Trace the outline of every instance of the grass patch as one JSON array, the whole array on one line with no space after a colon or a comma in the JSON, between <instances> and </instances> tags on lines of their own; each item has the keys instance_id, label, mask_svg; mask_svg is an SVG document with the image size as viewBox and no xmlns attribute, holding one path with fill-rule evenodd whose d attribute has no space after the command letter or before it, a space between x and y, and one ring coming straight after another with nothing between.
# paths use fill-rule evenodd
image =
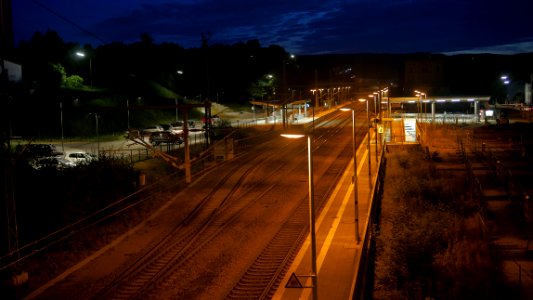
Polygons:
<instances>
[{"instance_id":1,"label":"grass patch","mask_svg":"<svg viewBox=\"0 0 533 300\"><path fill-rule=\"evenodd\" d=\"M427 297L431 299L494 299L500 291L498 265L480 229L480 222L470 204L464 200L467 188L464 183L464 179L459 176L444 177L435 171L435 161L425 158L425 152L419 145L414 146L399 146L390 149L387 161L387 173L385 179L378 236L376 240L376 260L373 299L423 299Z\"/></svg>"}]
</instances>

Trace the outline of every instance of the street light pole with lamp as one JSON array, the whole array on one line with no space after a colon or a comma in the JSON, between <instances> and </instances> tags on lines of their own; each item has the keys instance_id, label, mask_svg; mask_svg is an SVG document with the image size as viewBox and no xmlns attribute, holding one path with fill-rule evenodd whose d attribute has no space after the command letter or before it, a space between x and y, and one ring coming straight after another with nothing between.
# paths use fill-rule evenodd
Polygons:
<instances>
[{"instance_id":1,"label":"street light pole with lamp","mask_svg":"<svg viewBox=\"0 0 533 300\"><path fill-rule=\"evenodd\" d=\"M127 117L127 126L129 132L130 129L130 113L129 104L129 100L126 100Z\"/></svg>"},{"instance_id":2,"label":"street light pole with lamp","mask_svg":"<svg viewBox=\"0 0 533 300\"><path fill-rule=\"evenodd\" d=\"M375 140L376 164L378 161L378 136L377 123L375 123ZM375 112L374 110L375 117L376 119L378 117L377 112L377 92L373 92L375 93L368 95L368 97L372 97L374 100Z\"/></svg>"},{"instance_id":3,"label":"street light pole with lamp","mask_svg":"<svg viewBox=\"0 0 533 300\"><path fill-rule=\"evenodd\" d=\"M89 76L90 86L92 86L92 59L93 58L89 57ZM78 51L78 52L74 53L76 54L76 56L84 58L87 55L83 52Z\"/></svg>"},{"instance_id":4,"label":"street light pole with lamp","mask_svg":"<svg viewBox=\"0 0 533 300\"><path fill-rule=\"evenodd\" d=\"M373 93L378 95L378 103L379 101L377 120L378 118L378 123L381 122L383 116L382 113L382 103L383 93L388 92L388 88L384 88L386 89L381 89L376 93L377 92ZM378 161L377 152L378 154L377 145L377 141L379 138L379 143L381 147L384 141L380 134L383 133L383 127L380 125L376 124L376 131L377 129L376 136L376 161Z\"/></svg>"},{"instance_id":5,"label":"street light pole with lamp","mask_svg":"<svg viewBox=\"0 0 533 300\"><path fill-rule=\"evenodd\" d=\"M351 111L352 117L352 141L353 163L353 194L355 217L354 216L355 226L355 234L357 245L360 241L359 226L359 220L358 197L358 187L357 164L357 157L356 134L355 110L355 102L353 102L353 106L351 109L345 107L340 109L343 111Z\"/></svg>"},{"instance_id":6,"label":"street light pole with lamp","mask_svg":"<svg viewBox=\"0 0 533 300\"><path fill-rule=\"evenodd\" d=\"M500 78L503 84L506 88L505 103L506 104L510 103L509 87L510 81L509 76L507 75L502 75Z\"/></svg>"},{"instance_id":7,"label":"street light pole with lamp","mask_svg":"<svg viewBox=\"0 0 533 300\"><path fill-rule=\"evenodd\" d=\"M280 135L285 138L298 139L307 136L308 164L308 182L309 204L309 222L310 226L311 246L312 273L311 275L312 279L313 299L318 299L318 281L317 262L316 243L315 220L314 190L313 167L312 142L312 135L308 133L306 134L298 132L299 133L291 132L285 132Z\"/></svg>"},{"instance_id":8,"label":"street light pole with lamp","mask_svg":"<svg viewBox=\"0 0 533 300\"><path fill-rule=\"evenodd\" d=\"M286 64L291 60L295 59L295 55L294 54L290 54L288 59L284 59L282 62L282 75L283 85L282 89L283 89L281 96L282 96L281 103L280 107L282 116L282 124L283 128L286 128L287 124L286 102L288 102L287 91L287 81L286 68Z\"/></svg>"},{"instance_id":9,"label":"street light pole with lamp","mask_svg":"<svg viewBox=\"0 0 533 300\"><path fill-rule=\"evenodd\" d=\"M377 92L373 92L373 93L368 96L368 97L372 97L374 101L374 113L376 117L377 115L378 109L377 96Z\"/></svg>"},{"instance_id":10,"label":"street light pole with lamp","mask_svg":"<svg viewBox=\"0 0 533 300\"><path fill-rule=\"evenodd\" d=\"M63 113L63 103L61 102L59 103L60 109L60 116L61 134L61 144L63 154L65 152L64 143L64 130Z\"/></svg>"},{"instance_id":11,"label":"street light pole with lamp","mask_svg":"<svg viewBox=\"0 0 533 300\"><path fill-rule=\"evenodd\" d=\"M98 119L99 117L97 113L95 113L96 126L97 142L97 159L101 158L100 157L100 145L99 130L99 126Z\"/></svg>"},{"instance_id":12,"label":"street light pole with lamp","mask_svg":"<svg viewBox=\"0 0 533 300\"><path fill-rule=\"evenodd\" d=\"M387 87L382 90L383 94L386 94L387 100L387 117L391 118L391 107L389 93L389 88Z\"/></svg>"},{"instance_id":13,"label":"street light pole with lamp","mask_svg":"<svg viewBox=\"0 0 533 300\"><path fill-rule=\"evenodd\" d=\"M178 107L179 105L178 99L176 96L175 101L175 122L178 123L178 119L179 111ZM183 75L183 71L181 70L177 70L176 72L177 76L181 76Z\"/></svg>"},{"instance_id":14,"label":"street light pole with lamp","mask_svg":"<svg viewBox=\"0 0 533 300\"><path fill-rule=\"evenodd\" d=\"M361 102L366 102L366 106L367 126L367 141L368 161L368 166L369 186L371 191L372 186L371 175L371 156L370 137L371 139L370 133L370 129L371 123L370 125L369 110L369 100L365 98L361 98L357 100Z\"/></svg>"},{"instance_id":15,"label":"street light pole with lamp","mask_svg":"<svg viewBox=\"0 0 533 300\"><path fill-rule=\"evenodd\" d=\"M422 112L425 120L425 113L426 113L425 109L421 109L424 107L421 105L425 105L426 104L421 102L424 101L421 99L426 99L426 93L416 90L414 91L419 100L419 114L422 114ZM423 119L421 118L420 118L418 119Z\"/></svg>"},{"instance_id":16,"label":"street light pole with lamp","mask_svg":"<svg viewBox=\"0 0 533 300\"><path fill-rule=\"evenodd\" d=\"M97 159L99 159L100 151L100 146L99 129L99 123L98 119L99 119L98 113L94 112L96 113L90 113L90 115L94 115L95 117L95 123L97 139Z\"/></svg>"}]
</instances>

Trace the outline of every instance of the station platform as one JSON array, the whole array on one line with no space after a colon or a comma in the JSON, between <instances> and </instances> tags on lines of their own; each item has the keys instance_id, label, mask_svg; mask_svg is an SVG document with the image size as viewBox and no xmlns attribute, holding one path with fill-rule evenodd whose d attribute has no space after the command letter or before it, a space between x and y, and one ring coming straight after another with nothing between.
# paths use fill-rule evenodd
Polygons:
<instances>
[{"instance_id":1,"label":"station platform","mask_svg":"<svg viewBox=\"0 0 533 300\"><path fill-rule=\"evenodd\" d=\"M378 168L375 143L370 145L369 152L366 138L361 142L356 155L357 179L357 207L356 209L352 180L354 171L353 160L346 169L322 210L315 218L317 282L316 291L319 299L352 299L356 283L356 276L358 272L360 259L362 254L363 240L369 219L370 203ZM299 251L272 299L313 299L311 239L309 235ZM356 229L356 216L358 216L359 225ZM356 230L359 232L360 241L357 240Z\"/></svg>"}]
</instances>

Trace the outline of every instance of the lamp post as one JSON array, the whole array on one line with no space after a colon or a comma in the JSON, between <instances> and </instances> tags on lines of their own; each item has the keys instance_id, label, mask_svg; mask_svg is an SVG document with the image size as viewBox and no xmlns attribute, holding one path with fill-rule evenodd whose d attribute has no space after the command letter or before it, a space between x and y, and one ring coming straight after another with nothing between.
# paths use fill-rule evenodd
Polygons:
<instances>
[{"instance_id":1,"label":"lamp post","mask_svg":"<svg viewBox=\"0 0 533 300\"><path fill-rule=\"evenodd\" d=\"M390 101L389 92L388 88L383 89L384 93L387 93L387 117L391 118L391 106Z\"/></svg>"},{"instance_id":2,"label":"lamp post","mask_svg":"<svg viewBox=\"0 0 533 300\"><path fill-rule=\"evenodd\" d=\"M366 102L366 106L367 126L367 141L368 161L368 169L369 181L370 191L372 187L371 180L371 157L370 138L370 128L369 109L369 100L364 98L360 98L362 99L357 99L361 102Z\"/></svg>"},{"instance_id":3,"label":"lamp post","mask_svg":"<svg viewBox=\"0 0 533 300\"><path fill-rule=\"evenodd\" d=\"M60 116L61 134L61 142L62 150L63 154L65 152L64 147L64 132L63 115L63 105L61 101L59 105L60 107Z\"/></svg>"},{"instance_id":4,"label":"lamp post","mask_svg":"<svg viewBox=\"0 0 533 300\"><path fill-rule=\"evenodd\" d=\"M422 103L422 119L427 119L427 93L418 91L418 93L420 96Z\"/></svg>"},{"instance_id":5,"label":"lamp post","mask_svg":"<svg viewBox=\"0 0 533 300\"><path fill-rule=\"evenodd\" d=\"M288 102L287 91L287 82L286 65L290 60L294 60L295 59L295 55L290 53L289 58L283 60L282 63L282 73L283 85L282 90L283 88L282 95L281 103L280 107L282 116L282 120L283 128L286 128L288 120L287 121L286 103Z\"/></svg>"},{"instance_id":6,"label":"lamp post","mask_svg":"<svg viewBox=\"0 0 533 300\"><path fill-rule=\"evenodd\" d=\"M94 114L95 118L96 133L97 137L97 159L99 159L100 147L99 129L98 118L98 113L92 113L90 114Z\"/></svg>"},{"instance_id":7,"label":"lamp post","mask_svg":"<svg viewBox=\"0 0 533 300\"><path fill-rule=\"evenodd\" d=\"M315 125L315 111L316 105L312 105L312 127L314 131ZM314 103L316 104L318 100L318 90L316 89L312 89L311 92L313 93L315 100L314 98ZM310 102L313 103L313 101Z\"/></svg>"},{"instance_id":8,"label":"lamp post","mask_svg":"<svg viewBox=\"0 0 533 300\"><path fill-rule=\"evenodd\" d=\"M255 109L255 105L253 105L252 104L251 109L253 113L253 121L255 124L256 120Z\"/></svg>"},{"instance_id":9,"label":"lamp post","mask_svg":"<svg viewBox=\"0 0 533 300\"><path fill-rule=\"evenodd\" d=\"M89 76L90 86L92 86L92 59L93 58L89 57ZM76 56L84 58L87 55L83 52L78 52L80 51L76 52Z\"/></svg>"},{"instance_id":10,"label":"lamp post","mask_svg":"<svg viewBox=\"0 0 533 300\"><path fill-rule=\"evenodd\" d=\"M312 279L313 299L318 299L318 284L317 263L316 244L315 221L314 194L313 164L312 145L312 134L295 133L291 133L287 132L281 134L282 137L295 139L302 138L307 136L308 164L308 182L309 204L309 222L310 226L311 246L312 273L311 275Z\"/></svg>"},{"instance_id":11,"label":"lamp post","mask_svg":"<svg viewBox=\"0 0 533 300\"><path fill-rule=\"evenodd\" d=\"M97 142L97 159L99 159L100 149L100 143L99 132L98 115L99 114L95 113L96 125Z\"/></svg>"},{"instance_id":12,"label":"lamp post","mask_svg":"<svg viewBox=\"0 0 533 300\"><path fill-rule=\"evenodd\" d=\"M368 95L369 98L373 98L374 106L374 115L377 116L377 94L378 93L374 92L373 93Z\"/></svg>"},{"instance_id":13,"label":"lamp post","mask_svg":"<svg viewBox=\"0 0 533 300\"><path fill-rule=\"evenodd\" d=\"M360 241L359 228L359 221L358 198L358 187L357 164L357 160L356 153L357 155L356 138L356 133L355 110L355 101L352 108L341 108L342 111L346 111L351 110L352 116L352 144L353 150L352 148L353 154L353 176L352 180L354 185L353 191L354 195L353 201L354 199L355 221L355 231L356 241L358 245Z\"/></svg>"},{"instance_id":14,"label":"lamp post","mask_svg":"<svg viewBox=\"0 0 533 300\"><path fill-rule=\"evenodd\" d=\"M375 123L375 141L376 163L378 162L378 138L377 123ZM377 118L378 117L377 112L377 99L376 101L377 94L375 91L374 93L369 95L368 97L372 97L374 100L374 110L375 118Z\"/></svg>"},{"instance_id":15,"label":"lamp post","mask_svg":"<svg viewBox=\"0 0 533 300\"><path fill-rule=\"evenodd\" d=\"M178 123L178 114L179 116L178 107L178 99L176 96L175 101L175 122ZM181 70L177 70L176 72L177 76L181 76L183 75L183 71Z\"/></svg>"},{"instance_id":16,"label":"lamp post","mask_svg":"<svg viewBox=\"0 0 533 300\"><path fill-rule=\"evenodd\" d=\"M127 126L129 132L130 129L130 115L129 104L129 100L126 100L127 116Z\"/></svg>"},{"instance_id":17,"label":"lamp post","mask_svg":"<svg viewBox=\"0 0 533 300\"><path fill-rule=\"evenodd\" d=\"M505 104L510 103L509 99L510 97L509 92L509 88L510 80L508 75L502 75L500 78L502 82L506 89L505 102Z\"/></svg>"},{"instance_id":18,"label":"lamp post","mask_svg":"<svg viewBox=\"0 0 533 300\"><path fill-rule=\"evenodd\" d=\"M424 116L424 118L419 117L416 119L425 119L425 111L423 108L423 104L422 101L423 97L425 100L426 96L426 93L416 90L415 89L415 93L418 98L419 102L418 109L418 115L420 115ZM425 106L425 103L424 104Z\"/></svg>"}]
</instances>

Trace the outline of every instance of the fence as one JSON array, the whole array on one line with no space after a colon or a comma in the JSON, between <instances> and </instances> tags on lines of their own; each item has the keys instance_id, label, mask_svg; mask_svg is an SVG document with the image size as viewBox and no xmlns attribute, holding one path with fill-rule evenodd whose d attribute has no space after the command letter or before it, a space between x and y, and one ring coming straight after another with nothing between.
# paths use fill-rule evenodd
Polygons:
<instances>
[{"instance_id":1,"label":"fence","mask_svg":"<svg viewBox=\"0 0 533 300\"><path fill-rule=\"evenodd\" d=\"M374 269L373 267L375 251L375 245L376 225L378 224L379 220L381 201L381 197L383 190L383 181L385 176L386 164L386 158L385 154L387 145L385 143L379 155L379 164L377 167L378 172L377 172L371 193L370 202L370 208L367 221L364 228L364 232L362 236L362 244L360 258L358 265L357 273L353 290L353 299L371 299L372 291L374 289L372 280L368 281L367 278L374 278Z\"/></svg>"},{"instance_id":2,"label":"fence","mask_svg":"<svg viewBox=\"0 0 533 300\"><path fill-rule=\"evenodd\" d=\"M472 134L466 134L466 143L464 137L457 136L457 142L459 146L461 155L464 159L467 176L467 183L470 188L470 199L477 200L481 209L476 215L481 232L486 243L491 243L491 235L485 221L485 212L486 202L484 188L476 175L466 146L470 146L470 151L484 160L494 177L499 181L508 201L518 201L523 213L522 217L527 228L530 228L532 223L532 212L533 206L525 189L514 177L512 171L505 167L505 166L497 156L493 150L482 141L476 141ZM515 259L511 259L512 263L517 267L517 289L523 288L524 280L528 281L527 286L533 285L533 273L526 268ZM528 251L530 241L529 237L524 251Z\"/></svg>"}]
</instances>

